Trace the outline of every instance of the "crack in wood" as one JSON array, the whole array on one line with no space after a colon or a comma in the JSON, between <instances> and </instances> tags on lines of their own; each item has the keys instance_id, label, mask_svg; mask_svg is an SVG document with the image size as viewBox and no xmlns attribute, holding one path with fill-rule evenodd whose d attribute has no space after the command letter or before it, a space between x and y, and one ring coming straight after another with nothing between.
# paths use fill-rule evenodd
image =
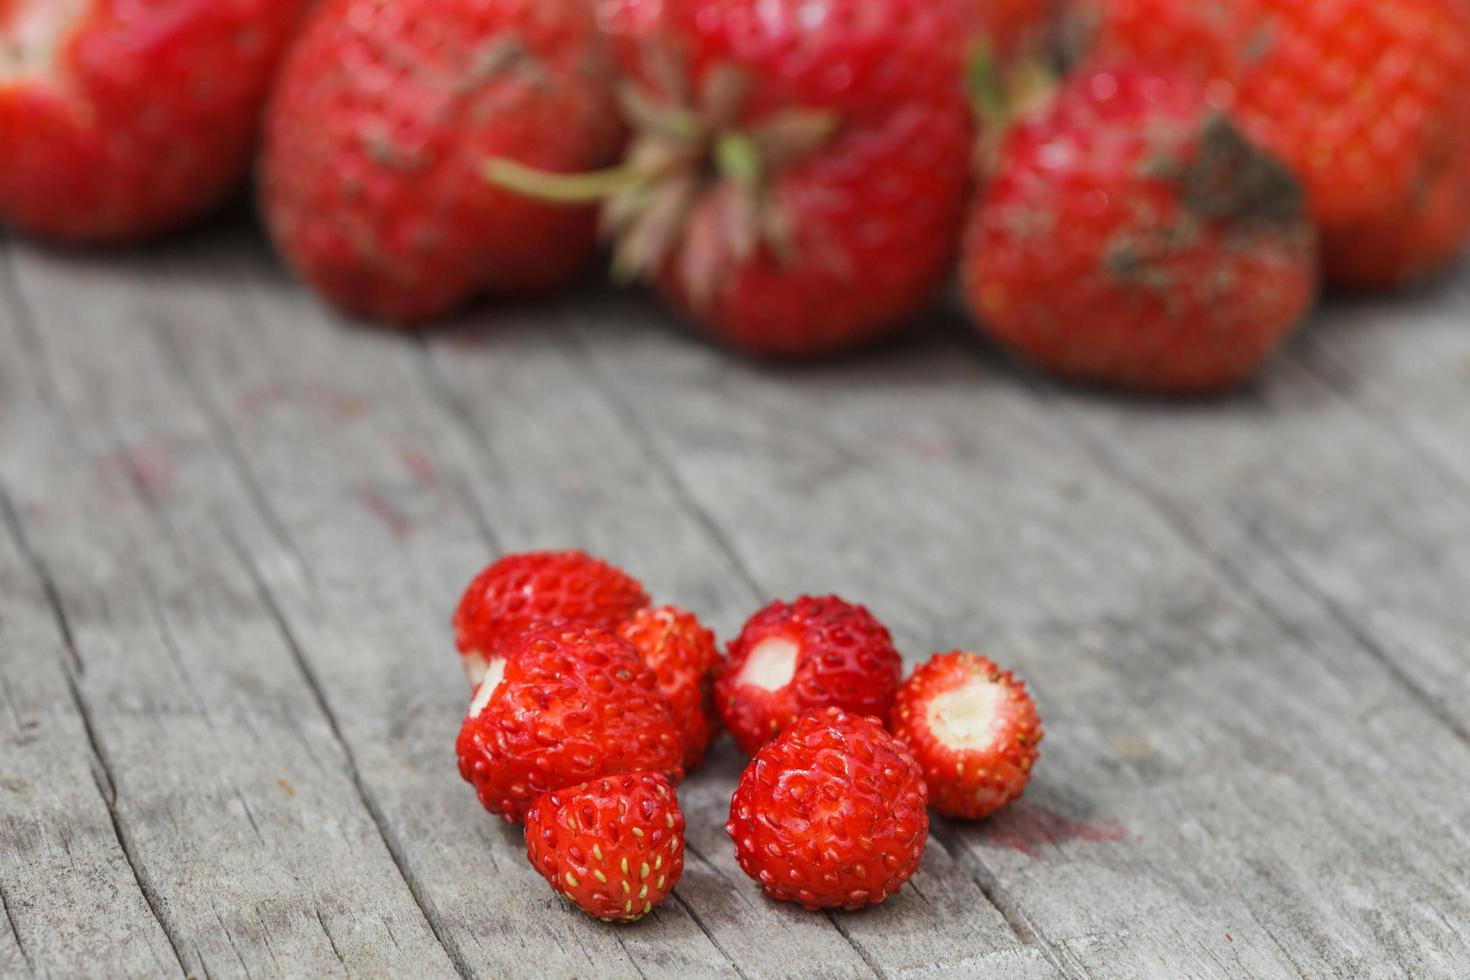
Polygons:
<instances>
[{"instance_id":1,"label":"crack in wood","mask_svg":"<svg viewBox=\"0 0 1470 980\"><path fill-rule=\"evenodd\" d=\"M318 907L314 913L323 933L326 937L335 956L346 972L350 975L352 971L343 956L331 932L326 923L322 910Z\"/></svg>"},{"instance_id":2,"label":"crack in wood","mask_svg":"<svg viewBox=\"0 0 1470 980\"><path fill-rule=\"evenodd\" d=\"M357 795L370 817L393 863L428 926L458 974L463 978L472 977L472 971L457 944L442 931L417 879L409 867L403 850L382 812L366 788L353 752L328 701L319 679L309 663L304 650L288 619L249 552L231 533L226 538L253 586L262 605L292 657L344 757L349 775Z\"/></svg>"},{"instance_id":3,"label":"crack in wood","mask_svg":"<svg viewBox=\"0 0 1470 980\"><path fill-rule=\"evenodd\" d=\"M680 895L676 890L669 894L686 912L699 930L703 933L712 945L727 961L738 976L745 980L750 980L749 976L729 952L722 945L694 906Z\"/></svg>"},{"instance_id":4,"label":"crack in wood","mask_svg":"<svg viewBox=\"0 0 1470 980\"><path fill-rule=\"evenodd\" d=\"M848 944L879 980L888 980L889 975L871 954L861 944L857 942L841 919L842 911L828 908L824 910L827 919Z\"/></svg>"},{"instance_id":5,"label":"crack in wood","mask_svg":"<svg viewBox=\"0 0 1470 980\"><path fill-rule=\"evenodd\" d=\"M12 499L4 486L0 484L0 523L4 524L26 564L39 582L46 603L51 612L69 656L71 670L79 677L85 676L85 665L76 641L70 620L61 599L60 591L48 565L33 547L21 521Z\"/></svg>"},{"instance_id":6,"label":"crack in wood","mask_svg":"<svg viewBox=\"0 0 1470 980\"><path fill-rule=\"evenodd\" d=\"M2 880L0 880L0 914L3 914L7 925L16 945L17 949L26 965L28 972L33 976L37 975L36 965L26 944L21 937L18 926L11 911L8 897Z\"/></svg>"}]
</instances>

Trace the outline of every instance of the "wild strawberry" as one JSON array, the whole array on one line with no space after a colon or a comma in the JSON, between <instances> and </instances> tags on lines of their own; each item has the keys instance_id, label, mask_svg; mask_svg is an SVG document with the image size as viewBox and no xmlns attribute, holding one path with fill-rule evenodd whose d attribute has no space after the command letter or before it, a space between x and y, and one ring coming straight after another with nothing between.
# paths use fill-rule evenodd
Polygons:
<instances>
[{"instance_id":1,"label":"wild strawberry","mask_svg":"<svg viewBox=\"0 0 1470 980\"><path fill-rule=\"evenodd\" d=\"M832 596L820 598L801 597L793 603L775 602L753 615L729 647L727 659L715 688L716 705L723 721L744 753L751 753L810 710L831 706L865 715L887 716L902 675L902 662L887 629L865 608Z\"/></svg>"},{"instance_id":2,"label":"wild strawberry","mask_svg":"<svg viewBox=\"0 0 1470 980\"><path fill-rule=\"evenodd\" d=\"M625 165L611 173L557 181L498 160L491 165L491 179L536 195L570 200L606 197L605 225L618 239L615 272L651 276L667 298L717 338L754 355L791 358L841 352L892 333L918 312L944 279L955 251L967 189L971 126L962 81L967 43L963 0L642 0L609 0L599 5L629 79L623 103L638 134Z\"/></svg>"},{"instance_id":3,"label":"wild strawberry","mask_svg":"<svg viewBox=\"0 0 1470 980\"><path fill-rule=\"evenodd\" d=\"M155 235L197 217L238 187L246 173L254 147L258 118L279 58L306 0L175 0L169 3L140 3L123 0L0 0L0 222L34 235L74 244L115 244Z\"/></svg>"},{"instance_id":4,"label":"wild strawberry","mask_svg":"<svg viewBox=\"0 0 1470 980\"><path fill-rule=\"evenodd\" d=\"M901 687L890 719L890 730L907 745L922 770L928 788L930 806L943 815L962 818L984 818L1022 794L1036 760L1043 733L1035 706L1023 683L982 656L956 651L935 656L914 671Z\"/></svg>"},{"instance_id":5,"label":"wild strawberry","mask_svg":"<svg viewBox=\"0 0 1470 980\"><path fill-rule=\"evenodd\" d=\"M619 627L618 633L635 647L644 661L656 674L659 689L669 701L684 743L684 766L688 772L698 765L718 731L718 720L714 713L712 698L713 681L721 662L713 633L703 627L693 614L671 606L639 610Z\"/></svg>"},{"instance_id":6,"label":"wild strawberry","mask_svg":"<svg viewBox=\"0 0 1470 980\"><path fill-rule=\"evenodd\" d=\"M970 0L969 5L978 22L979 34L988 49L1004 59L1041 51L1048 40L1052 29L1053 0Z\"/></svg>"},{"instance_id":7,"label":"wild strawberry","mask_svg":"<svg viewBox=\"0 0 1470 980\"><path fill-rule=\"evenodd\" d=\"M807 714L775 740L763 747L744 771L732 798L727 832L735 842L738 863L772 899L799 902L804 908L859 908L878 903L897 892L918 867L927 841L926 787L918 766L904 745L886 732L876 718L864 718L831 708Z\"/></svg>"},{"instance_id":8,"label":"wild strawberry","mask_svg":"<svg viewBox=\"0 0 1470 980\"><path fill-rule=\"evenodd\" d=\"M538 798L526 812L525 833L528 859L554 889L589 914L605 921L634 922L659 904L678 883L684 866L685 823L673 788L664 774L643 772L606 777L569 788L552 791Z\"/></svg>"},{"instance_id":9,"label":"wild strawberry","mask_svg":"<svg viewBox=\"0 0 1470 980\"><path fill-rule=\"evenodd\" d=\"M1084 73L1069 80L1050 105L1019 122L1007 136L971 221L961 273L969 301L985 331L1026 357L1063 376L1160 392L1195 393L1223 389L1255 372L1307 310L1315 294L1316 251L1298 185L1281 165L1245 140L1231 122L1208 104L1201 88L1186 80L1127 69Z\"/></svg>"},{"instance_id":10,"label":"wild strawberry","mask_svg":"<svg viewBox=\"0 0 1470 980\"><path fill-rule=\"evenodd\" d=\"M640 583L621 570L578 550L517 553L505 556L480 572L465 591L453 618L455 638L471 686L479 684L490 661L500 656L501 647L534 622L556 620L614 628L650 602Z\"/></svg>"},{"instance_id":11,"label":"wild strawberry","mask_svg":"<svg viewBox=\"0 0 1470 980\"><path fill-rule=\"evenodd\" d=\"M520 820L527 805L544 793L605 776L647 770L682 778L682 744L668 703L658 691L656 679L627 642L600 628L565 624L547 624L524 631L509 644L477 690L456 743L461 776L473 784L484 807L511 822Z\"/></svg>"},{"instance_id":12,"label":"wild strawberry","mask_svg":"<svg viewBox=\"0 0 1470 980\"><path fill-rule=\"evenodd\" d=\"M1421 214L1426 237L1461 244L1470 233L1470 207L1435 216L1426 206L1470 139L1470 11L1463 0L1226 0L1184 4L1175 0L1073 0L1072 23L1078 46L1100 64L1133 58L1155 67L1189 72L1209 82L1211 97L1232 111L1250 136L1288 162L1307 189L1313 216L1322 233L1329 280L1348 286L1388 285L1429 274L1457 249L1415 243L1404 214ZM1411 257L1418 260L1387 277L1361 258L1375 254L1387 265Z\"/></svg>"},{"instance_id":13,"label":"wild strawberry","mask_svg":"<svg viewBox=\"0 0 1470 980\"><path fill-rule=\"evenodd\" d=\"M391 321L416 322L447 314L478 292L544 292L576 275L595 249L595 215L588 209L557 209L488 186L478 176L485 157L505 157L554 172L600 166L615 158L623 135L610 90L611 61L585 0L326 0L316 8L286 64L269 112L262 172L262 200L268 224L287 261L313 286L348 312Z\"/></svg>"}]
</instances>

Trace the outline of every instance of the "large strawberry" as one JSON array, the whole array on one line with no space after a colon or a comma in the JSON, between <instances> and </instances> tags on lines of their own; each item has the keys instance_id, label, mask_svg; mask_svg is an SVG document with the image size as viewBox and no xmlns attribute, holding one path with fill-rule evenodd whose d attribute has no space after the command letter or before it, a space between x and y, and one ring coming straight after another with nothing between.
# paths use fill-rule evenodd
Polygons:
<instances>
[{"instance_id":1,"label":"large strawberry","mask_svg":"<svg viewBox=\"0 0 1470 980\"><path fill-rule=\"evenodd\" d=\"M355 314L408 323L442 316L482 290L518 293L548 290L579 272L595 246L594 214L588 209L554 208L491 187L478 177L485 157L504 157L550 171L581 170L611 162L620 147L622 130L610 90L611 60L584 0L327 0L314 12L286 64L268 119L261 188L265 213L276 243L298 273L333 302Z\"/></svg>"},{"instance_id":2,"label":"large strawberry","mask_svg":"<svg viewBox=\"0 0 1470 980\"><path fill-rule=\"evenodd\" d=\"M1307 188L1314 217L1322 231L1328 275L1336 283L1352 286L1391 286L1428 275L1445 262L1470 235L1470 205L1442 203L1463 178L1470 123L1470 7L1461 0L1216 0L1190 4L1175 0L1073 0L1070 20L1077 45L1100 64L1135 58L1155 67L1190 72L1208 81L1213 98L1236 114L1249 134L1288 162Z\"/></svg>"},{"instance_id":3,"label":"large strawberry","mask_svg":"<svg viewBox=\"0 0 1470 980\"><path fill-rule=\"evenodd\" d=\"M280 55L306 0L169 0L147 4L122 0L0 0L0 222L34 235L75 244L114 244L157 234L195 217L235 189L244 177L253 151L259 115Z\"/></svg>"},{"instance_id":4,"label":"large strawberry","mask_svg":"<svg viewBox=\"0 0 1470 980\"><path fill-rule=\"evenodd\" d=\"M894 332L915 314L944 279L956 245L967 187L971 129L962 82L967 40L965 0L607 0L600 7L615 37L626 76L625 109L638 133L625 166L611 173L559 181L493 160L490 178L534 195L575 199L608 195L606 225L618 238L617 271L652 276L669 300L718 338L753 355L807 357L848 349Z\"/></svg>"},{"instance_id":5,"label":"large strawberry","mask_svg":"<svg viewBox=\"0 0 1470 980\"><path fill-rule=\"evenodd\" d=\"M1203 394L1237 383L1256 370L1303 315L1315 294L1316 254L1299 187L1282 165L1249 143L1226 117L1208 103L1202 87L1189 80L1133 70L1084 72L1071 80L1047 106L1016 124L1003 143L968 233L962 275L969 302L987 333L1042 367L1071 378L1160 392Z\"/></svg>"}]
</instances>

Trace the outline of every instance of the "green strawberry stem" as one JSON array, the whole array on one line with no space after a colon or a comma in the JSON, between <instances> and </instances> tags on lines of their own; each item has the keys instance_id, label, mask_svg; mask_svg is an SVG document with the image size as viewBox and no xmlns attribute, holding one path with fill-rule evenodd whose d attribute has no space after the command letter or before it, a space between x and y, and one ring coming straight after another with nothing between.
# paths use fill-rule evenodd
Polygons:
<instances>
[{"instance_id":1,"label":"green strawberry stem","mask_svg":"<svg viewBox=\"0 0 1470 980\"><path fill-rule=\"evenodd\" d=\"M506 158L493 158L484 164L483 175L492 184L541 201L568 205L596 203L647 181L647 174L627 164L598 171L571 174L542 171Z\"/></svg>"}]
</instances>

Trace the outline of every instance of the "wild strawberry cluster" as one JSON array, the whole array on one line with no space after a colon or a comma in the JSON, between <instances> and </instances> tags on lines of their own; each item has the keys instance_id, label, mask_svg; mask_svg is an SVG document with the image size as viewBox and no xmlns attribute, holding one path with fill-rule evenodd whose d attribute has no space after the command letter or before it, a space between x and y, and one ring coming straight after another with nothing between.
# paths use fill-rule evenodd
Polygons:
<instances>
[{"instance_id":1,"label":"wild strawberry cluster","mask_svg":"<svg viewBox=\"0 0 1470 980\"><path fill-rule=\"evenodd\" d=\"M1002 348L1063 377L1160 393L1223 390L1255 374L1313 307L1321 280L1341 290L1397 290L1425 281L1461 256L1470 230L1470 6L1462 0L650 0L197 0L151 5L109 0L7 0L0 12L0 223L71 244L122 244L177 228L220 202L254 167L262 219L287 266L331 303L366 320L413 327L446 318L477 297L554 293L578 280L605 242L616 279L642 278L683 319L732 349L763 358L812 358L874 344L918 322L956 270L978 329Z\"/></svg>"},{"instance_id":2,"label":"wild strawberry cluster","mask_svg":"<svg viewBox=\"0 0 1470 980\"><path fill-rule=\"evenodd\" d=\"M456 744L460 771L489 812L524 825L528 859L560 895L604 921L632 921L652 910L675 888L684 867L684 822L675 787L699 764L723 727L750 760L732 794L727 827L740 865L771 898L817 908L862 908L892 896L917 869L928 838L928 809L955 818L982 819L1022 794L1044 733L1025 684L980 655L962 651L938 654L903 679L903 663L887 629L865 608L832 596L773 602L753 615L723 655L694 614L671 606L653 608L641 585L622 570L577 550L509 555L473 579L454 616L456 643L474 691Z\"/></svg>"}]
</instances>

